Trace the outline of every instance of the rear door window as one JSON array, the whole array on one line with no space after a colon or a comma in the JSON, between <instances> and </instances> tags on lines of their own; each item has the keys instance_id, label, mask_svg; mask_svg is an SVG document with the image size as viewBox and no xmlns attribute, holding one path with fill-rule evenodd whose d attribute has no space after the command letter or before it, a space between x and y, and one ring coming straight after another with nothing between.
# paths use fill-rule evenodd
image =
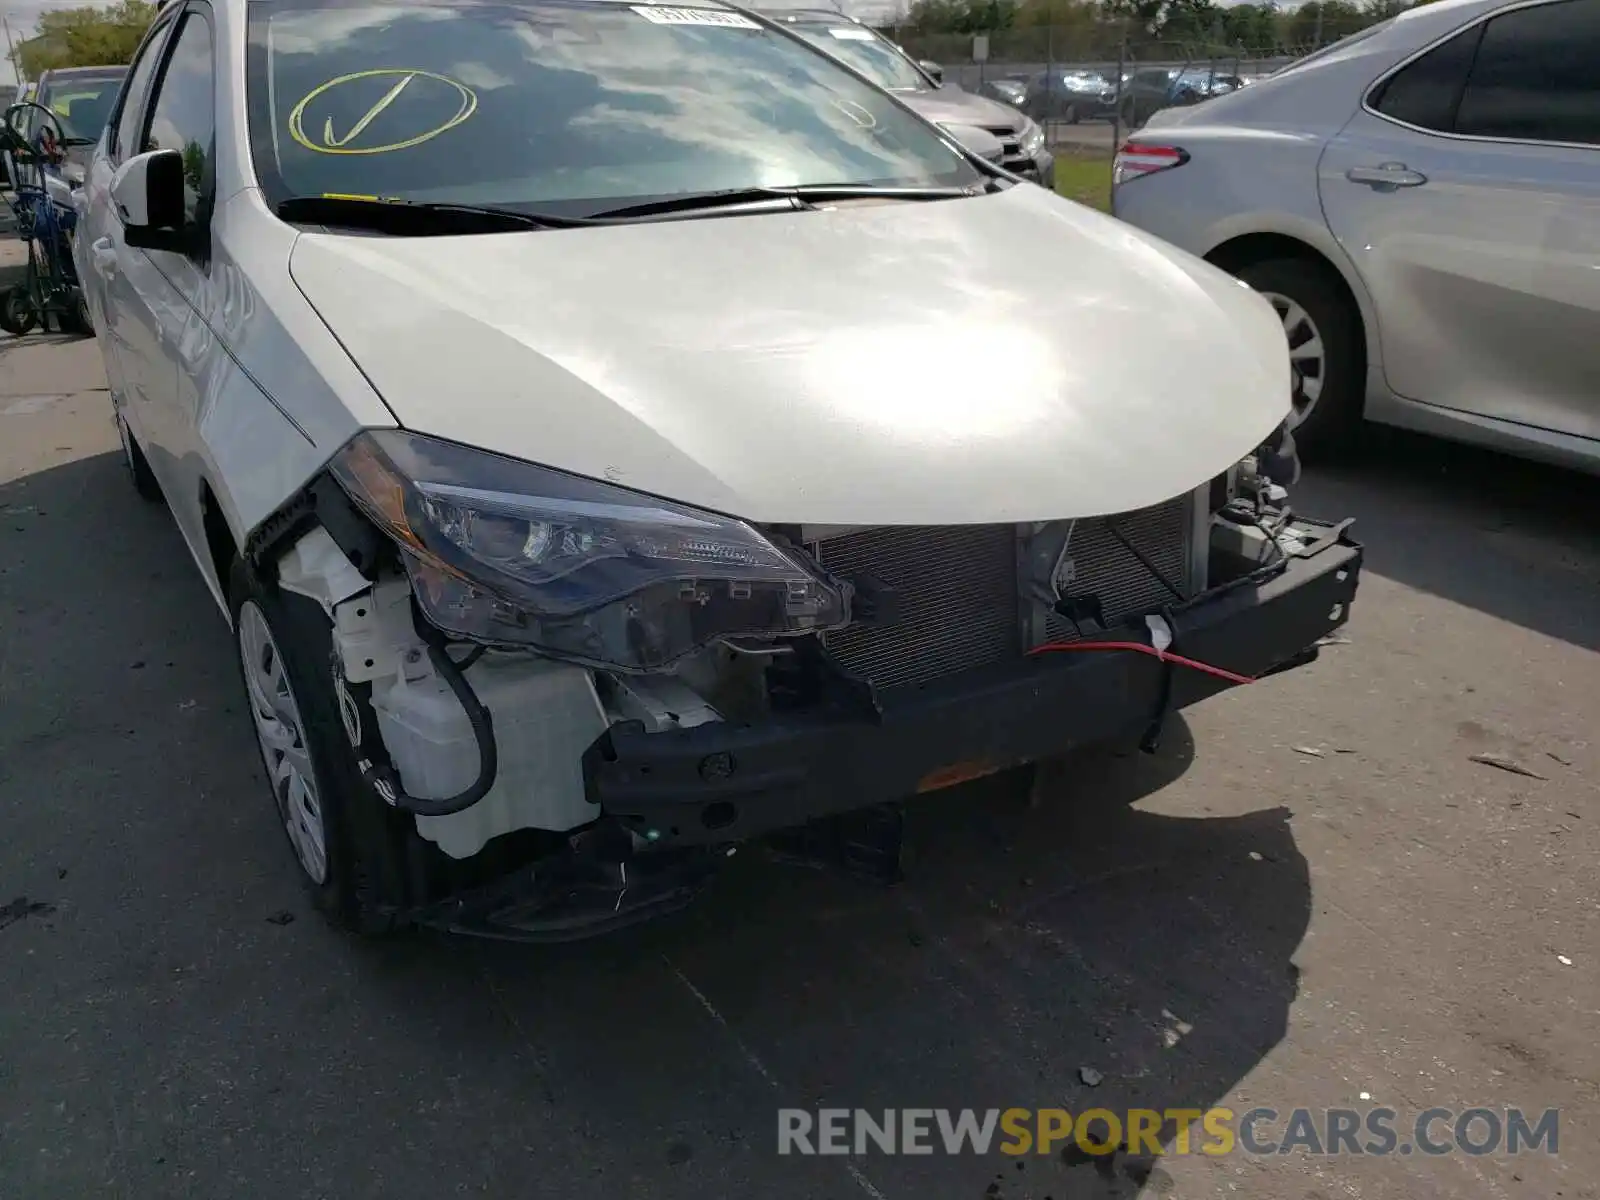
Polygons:
<instances>
[{"instance_id":1,"label":"rear door window","mask_svg":"<svg viewBox=\"0 0 1600 1200\"><path fill-rule=\"evenodd\" d=\"M1456 133L1521 140L1565 142L1600 145L1600 0L1568 0L1517 10L1488 21L1459 106L1455 127Z\"/></svg>"},{"instance_id":2,"label":"rear door window","mask_svg":"<svg viewBox=\"0 0 1600 1200\"><path fill-rule=\"evenodd\" d=\"M1483 29L1480 24L1463 31L1415 60L1391 76L1375 90L1369 101L1375 111L1396 121L1423 129L1447 132L1454 131L1456 116Z\"/></svg>"}]
</instances>

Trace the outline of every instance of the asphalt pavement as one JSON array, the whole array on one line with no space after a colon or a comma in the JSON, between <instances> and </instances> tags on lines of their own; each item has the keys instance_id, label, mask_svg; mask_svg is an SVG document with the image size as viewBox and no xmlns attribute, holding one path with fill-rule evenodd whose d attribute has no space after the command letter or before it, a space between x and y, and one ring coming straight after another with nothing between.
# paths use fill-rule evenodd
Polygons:
<instances>
[{"instance_id":1,"label":"asphalt pavement","mask_svg":"<svg viewBox=\"0 0 1600 1200\"><path fill-rule=\"evenodd\" d=\"M1295 496L1303 512L1354 517L1371 557L1346 637L1308 668L1218 697L1173 722L1157 755L1114 746L1074 761L1031 808L1007 779L931 796L912 809L912 877L894 890L739 857L698 907L655 926L556 950L420 936L373 944L338 935L308 909L266 791L234 676L231 640L165 510L138 501L123 473L94 342L32 338L0 344L0 1199L201 1197L435 1200L445 1196L761 1200L1018 1200L1167 1196L1279 1200L1596 1197L1600 1070L1600 487L1596 481L1410 438L1382 438L1354 464L1311 472ZM1561 1109L1559 1152L1509 1156L1116 1155L779 1157L778 1107L1251 1107Z\"/></svg>"}]
</instances>

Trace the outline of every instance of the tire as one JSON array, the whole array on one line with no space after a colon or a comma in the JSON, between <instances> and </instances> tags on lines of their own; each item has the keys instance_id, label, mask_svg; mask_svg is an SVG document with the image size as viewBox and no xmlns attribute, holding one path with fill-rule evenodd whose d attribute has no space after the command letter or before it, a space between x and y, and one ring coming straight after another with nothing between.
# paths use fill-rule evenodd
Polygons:
<instances>
[{"instance_id":1,"label":"tire","mask_svg":"<svg viewBox=\"0 0 1600 1200\"><path fill-rule=\"evenodd\" d=\"M21 287L12 287L0 292L0 328L17 336L23 336L32 330L37 320L37 314L26 292Z\"/></svg>"},{"instance_id":2,"label":"tire","mask_svg":"<svg viewBox=\"0 0 1600 1200\"><path fill-rule=\"evenodd\" d=\"M1282 316L1285 311L1279 300L1289 301L1304 311L1313 332L1320 337L1324 350L1319 373L1321 388L1308 409L1294 417L1293 431L1298 449L1308 460L1350 446L1361 426L1366 369L1364 340L1359 314L1328 267L1307 259L1289 258L1254 262L1237 271L1237 276L1271 299ZM1297 361L1295 404L1300 407L1311 378L1310 367ZM1308 341L1303 324L1298 332L1285 329L1291 341L1291 355L1297 345Z\"/></svg>"},{"instance_id":3,"label":"tire","mask_svg":"<svg viewBox=\"0 0 1600 1200\"><path fill-rule=\"evenodd\" d=\"M1065 124L1072 125L1078 124L1080 120L1078 110L1075 104L1068 104L1065 109L1061 119Z\"/></svg>"},{"instance_id":4,"label":"tire","mask_svg":"<svg viewBox=\"0 0 1600 1200\"><path fill-rule=\"evenodd\" d=\"M71 319L78 332L92 337L95 332L92 313L85 293L81 287L72 289L72 298Z\"/></svg>"},{"instance_id":5,"label":"tire","mask_svg":"<svg viewBox=\"0 0 1600 1200\"><path fill-rule=\"evenodd\" d=\"M164 496L149 463L119 413L115 419L124 454L124 462L135 491L140 498L151 503L164 502Z\"/></svg>"},{"instance_id":6,"label":"tire","mask_svg":"<svg viewBox=\"0 0 1600 1200\"><path fill-rule=\"evenodd\" d=\"M420 842L409 817L388 808L363 781L340 712L333 681L331 625L318 603L263 582L237 558L228 581L236 652L252 733L258 743L275 815L295 860L295 868L313 905L339 927L364 936L384 936L402 927L415 870L408 874L408 858L418 859L410 842ZM274 677L287 684L287 694L273 686L278 712L298 713L298 722L276 721L280 729L300 728L282 741L291 748L282 755L262 738L256 714L267 686L253 687L247 671L261 684ZM308 833L307 812L315 814L321 835L321 871L307 861L307 839L290 832L291 817ZM310 808L294 802L293 781L283 764L292 757L311 770ZM360 720L373 721L370 707L362 700ZM257 637L264 626L268 638L264 642Z\"/></svg>"}]
</instances>

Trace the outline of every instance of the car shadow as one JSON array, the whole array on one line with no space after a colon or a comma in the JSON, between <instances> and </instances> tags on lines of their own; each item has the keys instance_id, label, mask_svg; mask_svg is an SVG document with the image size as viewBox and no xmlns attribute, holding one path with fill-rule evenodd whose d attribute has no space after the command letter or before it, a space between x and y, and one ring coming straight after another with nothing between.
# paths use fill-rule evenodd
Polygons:
<instances>
[{"instance_id":1,"label":"car shadow","mask_svg":"<svg viewBox=\"0 0 1600 1200\"><path fill-rule=\"evenodd\" d=\"M14 815L0 873L59 911L7 931L14 969L1 974L19 1014L6 1039L31 1022L28 1092L85 1078L121 1112L116 1149L129 1193L310 1194L334 1178L373 1180L350 1196L429 1197L471 1186L488 1194L549 1194L654 1197L878 1195L983 1200L1130 1196L1169 1188L1168 1166L1148 1154L1083 1155L1065 1143L1025 1155L802 1158L777 1154L778 1108L1204 1108L1227 1096L1284 1037L1299 978L1292 959L1309 923L1312 886L1285 809L1266 794L1255 812L1171 816L1197 751L1180 715L1153 756L1119 744L1078 754L1053 768L1035 793L1009 774L922 798L910 808L909 878L894 888L737 855L696 905L675 917L588 943L533 947L419 935L366 944L327 929L303 897L239 704L230 639L165 512L133 502L117 456L107 453L0 486L1 599L11 632L0 748L0 807Z\"/></svg>"},{"instance_id":2,"label":"car shadow","mask_svg":"<svg viewBox=\"0 0 1600 1200\"><path fill-rule=\"evenodd\" d=\"M391 991L396 1006L472 959L496 993L508 1038L530 1034L552 1096L600 1121L608 1145L636 1145L650 1122L606 1119L621 1092L650 1098L645 1109L675 1114L655 1143L657 1169L689 1153L713 1163L734 1150L756 1157L764 1194L782 1194L793 1159L777 1155L778 1107L1008 1109L1203 1110L1223 1100L1284 1037L1299 978L1293 959L1310 919L1310 875L1282 806L1196 819L1166 815L1140 804L1178 784L1197 751L1180 715L1154 756L1121 745L1082 752L1061 764L1034 797L1024 775L997 777L920 800L910 812L908 878L894 888L742 856L685 914L597 941L550 947L454 943L432 937L376 950L368 978ZM1105 1155L1084 1153L1069 1140L1025 1153L926 1158L874 1156L853 1161L875 1189L893 1196L1110 1198L1172 1187L1169 1171L1146 1145ZM707 1057L746 1076L739 1104L705 1100ZM469 1036L480 1054L510 1050L480 1030ZM1177 1123L1162 1118L1162 1143L1170 1149Z\"/></svg>"},{"instance_id":3,"label":"car shadow","mask_svg":"<svg viewBox=\"0 0 1600 1200\"><path fill-rule=\"evenodd\" d=\"M1299 978L1292 959L1310 921L1310 877L1283 807L1198 819L1164 815L1139 804L1178 782L1196 751L1180 716L1156 756L1117 746L1084 752L1063 763L1035 800L1021 777L999 777L922 799L910 813L910 875L895 888L772 864L755 855L736 863L683 915L597 941L550 947L455 943L434 937L368 950L366 979L387 991L402 1022L406 997L439 990L438 974L458 975L472 959L500 1002L504 1042L480 1028L460 1032L476 1056L507 1053L524 1034L536 1047L552 1105L573 1106L599 1124L608 1145L636 1145L651 1123L613 1119L619 1093L650 1098L644 1108L674 1114L667 1133L655 1135L656 1168L688 1153L712 1163L736 1150L765 1165L763 1193L780 1195L794 1160L777 1154L777 1108L948 1109L1203 1110L1223 1100L1284 1037ZM866 1157L852 1163L882 1194L895 1196L1111 1198L1170 1189L1172 1176L1147 1144L1106 1155L1084 1153L1070 1139L1014 1156L999 1152L999 1137L986 1155ZM746 1076L736 1104L706 1100L708 1061ZM1168 1150L1177 1123L1158 1118Z\"/></svg>"},{"instance_id":4,"label":"car shadow","mask_svg":"<svg viewBox=\"0 0 1600 1200\"><path fill-rule=\"evenodd\" d=\"M1405 432L1369 426L1359 448L1338 461L1309 468L1291 497L1299 511L1327 518L1355 517L1354 535L1367 546L1366 571L1584 648L1600 649L1600 478Z\"/></svg>"}]
</instances>

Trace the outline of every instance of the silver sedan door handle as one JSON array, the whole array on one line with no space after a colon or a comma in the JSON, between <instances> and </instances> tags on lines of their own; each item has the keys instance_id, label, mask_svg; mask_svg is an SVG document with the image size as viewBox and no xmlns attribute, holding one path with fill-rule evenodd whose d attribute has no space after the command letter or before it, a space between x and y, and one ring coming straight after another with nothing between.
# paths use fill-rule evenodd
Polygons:
<instances>
[{"instance_id":1,"label":"silver sedan door handle","mask_svg":"<svg viewBox=\"0 0 1600 1200\"><path fill-rule=\"evenodd\" d=\"M1353 167L1346 171L1347 178L1353 182L1380 187L1398 188L1419 186L1427 183L1427 177L1422 173L1409 169L1404 163L1391 162L1375 167Z\"/></svg>"},{"instance_id":2,"label":"silver sedan door handle","mask_svg":"<svg viewBox=\"0 0 1600 1200\"><path fill-rule=\"evenodd\" d=\"M97 272L104 278L108 279L115 275L117 270L117 252L110 238L102 236L91 243L92 262Z\"/></svg>"}]
</instances>

